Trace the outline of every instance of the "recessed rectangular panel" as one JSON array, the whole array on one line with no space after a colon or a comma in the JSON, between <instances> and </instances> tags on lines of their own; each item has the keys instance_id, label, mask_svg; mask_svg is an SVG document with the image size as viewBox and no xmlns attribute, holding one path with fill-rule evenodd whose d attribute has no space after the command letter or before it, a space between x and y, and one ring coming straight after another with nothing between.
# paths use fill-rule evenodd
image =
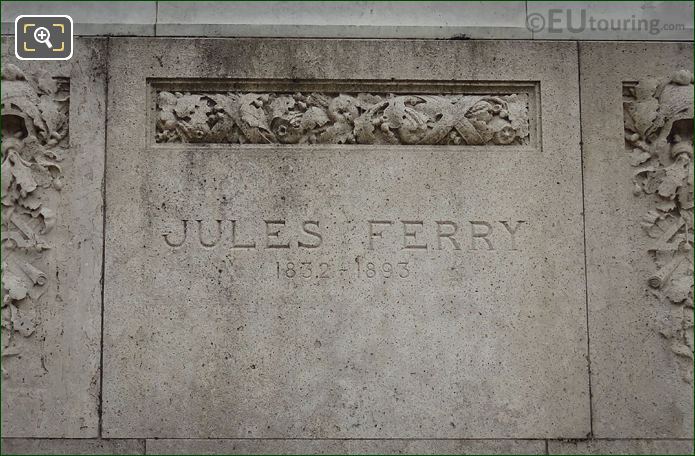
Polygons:
<instances>
[{"instance_id":1,"label":"recessed rectangular panel","mask_svg":"<svg viewBox=\"0 0 695 456\"><path fill-rule=\"evenodd\" d=\"M589 431L589 411L580 159L575 46L557 43L267 40L177 40L115 39L111 49L113 73L110 86L104 346L104 435L109 437L236 438L500 438L584 437Z\"/></svg>"},{"instance_id":2,"label":"recessed rectangular panel","mask_svg":"<svg viewBox=\"0 0 695 456\"><path fill-rule=\"evenodd\" d=\"M273 144L342 144L420 146L426 145L459 146L528 146L537 144L535 128L537 124L536 86L532 84L438 83L352 81L297 82L277 81L160 81L150 81L155 144L231 144L250 145Z\"/></svg>"}]
</instances>

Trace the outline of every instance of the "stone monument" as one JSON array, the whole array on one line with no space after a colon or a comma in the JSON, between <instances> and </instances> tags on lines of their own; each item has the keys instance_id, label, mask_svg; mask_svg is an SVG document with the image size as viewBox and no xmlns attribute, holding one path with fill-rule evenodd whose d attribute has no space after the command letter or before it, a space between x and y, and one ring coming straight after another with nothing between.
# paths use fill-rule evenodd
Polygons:
<instances>
[{"instance_id":1,"label":"stone monument","mask_svg":"<svg viewBox=\"0 0 695 456\"><path fill-rule=\"evenodd\" d=\"M178 59L158 62L166 52L160 40L112 40L110 65L124 69L110 80L109 146L106 185L107 200L104 335L103 430L108 437L271 438L473 438L585 437L590 431L589 416L579 128L576 77L576 47L570 44L508 43L385 42L375 49L371 43L288 40L177 40ZM505 69L496 61L506 55Z\"/></svg>"},{"instance_id":2,"label":"stone monument","mask_svg":"<svg viewBox=\"0 0 695 456\"><path fill-rule=\"evenodd\" d=\"M446 453L679 452L692 446L693 404L693 86L692 44L466 40L361 40L142 38L76 39L73 60L39 65L11 57L12 39L2 39L2 434L10 453L53 451L139 453Z\"/></svg>"}]
</instances>

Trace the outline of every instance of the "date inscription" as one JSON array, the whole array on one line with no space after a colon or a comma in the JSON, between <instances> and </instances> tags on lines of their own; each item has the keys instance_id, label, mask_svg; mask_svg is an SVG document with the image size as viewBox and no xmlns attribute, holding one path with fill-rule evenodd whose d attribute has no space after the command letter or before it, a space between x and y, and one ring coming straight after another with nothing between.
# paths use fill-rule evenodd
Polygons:
<instances>
[{"instance_id":1,"label":"date inscription","mask_svg":"<svg viewBox=\"0 0 695 456\"><path fill-rule=\"evenodd\" d=\"M408 260L393 262L388 261L368 260L361 256L357 256L352 264L343 264L337 265L329 261L279 261L275 263L275 270L277 278L296 279L326 279L351 276L358 278L377 279L405 279L411 276L412 263Z\"/></svg>"}]
</instances>

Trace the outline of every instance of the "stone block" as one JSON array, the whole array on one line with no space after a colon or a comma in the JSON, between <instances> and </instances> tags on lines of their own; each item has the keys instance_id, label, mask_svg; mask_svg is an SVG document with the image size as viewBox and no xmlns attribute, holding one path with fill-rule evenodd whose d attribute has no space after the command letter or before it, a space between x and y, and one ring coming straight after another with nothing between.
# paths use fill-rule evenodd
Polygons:
<instances>
[{"instance_id":1,"label":"stone block","mask_svg":"<svg viewBox=\"0 0 695 456\"><path fill-rule=\"evenodd\" d=\"M140 455L145 454L145 441L132 439L38 439L16 438L2 439L2 455L40 454L53 455L95 455L99 454L110 455Z\"/></svg>"},{"instance_id":2,"label":"stone block","mask_svg":"<svg viewBox=\"0 0 695 456\"><path fill-rule=\"evenodd\" d=\"M142 36L153 36L155 31L156 1L83 1L79 2L61 1L2 1L2 34L14 34L14 19L19 15L31 14L36 15L70 15L73 20L75 35Z\"/></svg>"},{"instance_id":3,"label":"stone block","mask_svg":"<svg viewBox=\"0 0 695 456\"><path fill-rule=\"evenodd\" d=\"M673 131L683 138L664 137L665 152L656 152L656 136L670 133L670 127L648 127L655 137L645 141L628 126L622 111L635 103L633 87L636 82L648 78L670 78L678 69L692 69L692 44L660 43L581 43L580 48L586 227L587 275L594 436L602 438L693 438L692 288L692 254L683 250L692 246L692 216L692 181L687 179L688 165L692 180L692 165L668 142L689 141L692 152L692 120L679 122ZM661 120L672 121L681 115L692 117L692 83L688 75L688 82L666 86ZM650 116L661 102L649 95L652 100L640 106L641 116ZM685 259L668 273L672 259ZM636 121L646 129L651 119ZM681 166L683 176L669 171ZM671 223L676 219L686 222L679 227ZM660 239L672 227L676 229L665 239ZM661 183L667 172L670 177L662 188ZM678 108L671 109L674 99ZM679 124L686 125L681 133Z\"/></svg>"},{"instance_id":4,"label":"stone block","mask_svg":"<svg viewBox=\"0 0 695 456\"><path fill-rule=\"evenodd\" d=\"M103 434L108 437L193 438L503 438L584 437L590 432L576 45L571 43L424 41L145 39L113 38L111 42L109 100L104 341Z\"/></svg>"},{"instance_id":5,"label":"stone block","mask_svg":"<svg viewBox=\"0 0 695 456\"><path fill-rule=\"evenodd\" d=\"M545 441L541 440L389 440L357 440L353 439L331 440L293 440L225 439L147 439L147 454L309 454L479 454L545 454Z\"/></svg>"},{"instance_id":6,"label":"stone block","mask_svg":"<svg viewBox=\"0 0 695 456\"><path fill-rule=\"evenodd\" d=\"M18 61L13 56L14 43L9 39L2 39L2 121L3 127L2 204L2 345L2 437L96 437L98 432L98 412L100 389L101 295L103 237L103 188L105 149L106 70L106 39L76 39L73 58L69 61L47 62Z\"/></svg>"},{"instance_id":7,"label":"stone block","mask_svg":"<svg viewBox=\"0 0 695 456\"><path fill-rule=\"evenodd\" d=\"M524 1L504 2L428 2L424 3L402 2L364 2L354 3L277 1L261 3L231 3L215 1L195 2L161 1L158 4L157 35L172 36L291 37L362 38L425 38L454 39L486 38L511 39L531 38L531 32L525 27L525 5Z\"/></svg>"},{"instance_id":8,"label":"stone block","mask_svg":"<svg viewBox=\"0 0 695 456\"><path fill-rule=\"evenodd\" d=\"M569 441L548 441L548 454L587 454L610 455L693 455L693 444L692 440L648 440L626 439L624 440L607 440Z\"/></svg>"}]
</instances>

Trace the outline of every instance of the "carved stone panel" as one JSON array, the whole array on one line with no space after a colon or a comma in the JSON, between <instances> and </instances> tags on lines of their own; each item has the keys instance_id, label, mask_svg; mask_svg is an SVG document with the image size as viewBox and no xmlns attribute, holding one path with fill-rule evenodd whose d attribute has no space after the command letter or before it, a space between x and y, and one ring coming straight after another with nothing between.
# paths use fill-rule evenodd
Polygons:
<instances>
[{"instance_id":1,"label":"carved stone panel","mask_svg":"<svg viewBox=\"0 0 695 456\"><path fill-rule=\"evenodd\" d=\"M2 437L96 437L98 433L100 335L101 317L100 287L102 255L102 202L101 189L104 167L105 86L104 71L105 40L76 40L76 54L70 62L49 63L19 62L12 57L13 42L3 39L2 86Z\"/></svg>"},{"instance_id":2,"label":"carved stone panel","mask_svg":"<svg viewBox=\"0 0 695 456\"><path fill-rule=\"evenodd\" d=\"M107 437L344 439L485 438L582 438L590 432L576 45L567 43L293 40L178 40L112 39L109 102L104 328L103 436Z\"/></svg>"},{"instance_id":3,"label":"carved stone panel","mask_svg":"<svg viewBox=\"0 0 695 456\"><path fill-rule=\"evenodd\" d=\"M588 307L592 384L593 433L599 438L693 438L693 310L692 306L693 210L692 124L693 120L692 44L582 43L580 49L582 84L582 124L584 148Z\"/></svg>"},{"instance_id":4,"label":"carved stone panel","mask_svg":"<svg viewBox=\"0 0 695 456\"><path fill-rule=\"evenodd\" d=\"M384 144L407 145L524 145L529 143L528 97L526 93L505 95L422 94L297 92L293 93L259 92L174 92L159 89L156 93L156 143L301 144ZM400 90L408 86L400 83Z\"/></svg>"},{"instance_id":5,"label":"carved stone panel","mask_svg":"<svg viewBox=\"0 0 695 456\"><path fill-rule=\"evenodd\" d=\"M3 253L2 268L2 328L3 342L2 359L21 355L19 337L32 337L36 328L36 315L41 313L37 307L47 304L41 299L48 285L45 254L53 245L51 233L57 219L55 199L63 186L61 163L68 148L69 80L54 79L45 69L37 74L27 74L12 63L7 63L2 68L2 246ZM3 362L2 373L5 378L10 376L10 368L6 369Z\"/></svg>"},{"instance_id":6,"label":"carved stone panel","mask_svg":"<svg viewBox=\"0 0 695 456\"><path fill-rule=\"evenodd\" d=\"M670 310L663 326L659 331L670 343L671 350L683 360L683 380L690 384L693 380L693 187L693 74L687 70L680 70L671 75L660 79L650 78L643 79L635 86L625 87L624 105L626 148L629 154L631 164L635 169L633 179L635 196L646 196L652 203L652 207L644 214L641 225L647 235L654 241L648 250L653 257L655 268L648 280L651 291Z\"/></svg>"}]
</instances>

